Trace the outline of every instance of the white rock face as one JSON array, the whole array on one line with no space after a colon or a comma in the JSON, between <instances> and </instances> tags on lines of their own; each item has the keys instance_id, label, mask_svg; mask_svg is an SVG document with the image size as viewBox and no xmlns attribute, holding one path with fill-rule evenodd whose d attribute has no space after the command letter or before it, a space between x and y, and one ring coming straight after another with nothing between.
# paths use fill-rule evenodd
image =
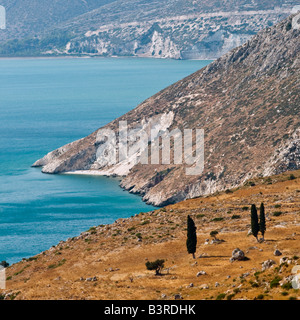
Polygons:
<instances>
[{"instance_id":1,"label":"white rock face","mask_svg":"<svg viewBox=\"0 0 300 320\"><path fill-rule=\"evenodd\" d=\"M284 8L270 10L258 10L247 11L199 13L195 14L171 16L139 21L139 16L135 20L122 23L102 25L96 30L90 30L70 41L64 49L64 53L69 54L75 54L79 52L82 54L108 56L131 56L161 58L184 59L215 59L226 53L250 39L253 34L267 27L271 24L275 24L285 16L291 13L290 9ZM56 48L53 52L59 52Z\"/></svg>"},{"instance_id":2,"label":"white rock face","mask_svg":"<svg viewBox=\"0 0 300 320\"><path fill-rule=\"evenodd\" d=\"M140 162L140 158L146 147L148 147L148 143L152 138L155 142L158 138L159 132L163 132L169 128L172 125L174 117L174 112L170 110L170 112L157 115L147 120L143 120L139 126L134 128L128 129L129 138L129 142L128 146L129 150L133 149L133 151L125 160L117 162L113 165L108 165L107 160L104 156L106 150L110 154L114 153L118 154L120 145L119 143L105 145L101 144L94 149L94 154L92 154L91 158L94 162L88 162L82 163L82 169L76 170L67 170L67 166L64 166L64 159L59 158L72 148L76 147L76 144L82 140L82 139L62 147L48 154L43 158L35 162L32 166L43 166L43 173L56 173L58 170L66 174L95 175L105 175L110 176L114 175L121 176L126 176L134 166ZM141 132L147 133L148 137L147 143L143 149L134 150L134 145L135 141L130 141L132 134L139 136ZM102 142L102 139L97 136L93 143ZM97 134L102 130L101 128Z\"/></svg>"}]
</instances>

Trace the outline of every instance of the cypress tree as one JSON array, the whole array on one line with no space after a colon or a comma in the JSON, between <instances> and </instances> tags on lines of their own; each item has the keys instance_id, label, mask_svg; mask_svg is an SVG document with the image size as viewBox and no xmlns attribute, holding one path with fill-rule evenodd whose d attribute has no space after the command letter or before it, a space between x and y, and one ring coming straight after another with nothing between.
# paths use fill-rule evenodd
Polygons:
<instances>
[{"instance_id":1,"label":"cypress tree","mask_svg":"<svg viewBox=\"0 0 300 320\"><path fill-rule=\"evenodd\" d=\"M197 240L196 228L195 224L193 220L189 215L187 218L187 242L186 240L187 249L188 253L193 255L194 260L195 258L195 254L196 250Z\"/></svg>"},{"instance_id":2,"label":"cypress tree","mask_svg":"<svg viewBox=\"0 0 300 320\"><path fill-rule=\"evenodd\" d=\"M253 235L257 240L258 242L258 238L257 238L259 230L259 225L258 220L257 209L255 205L256 204L252 204L251 209L251 230Z\"/></svg>"},{"instance_id":3,"label":"cypress tree","mask_svg":"<svg viewBox=\"0 0 300 320\"><path fill-rule=\"evenodd\" d=\"M263 238L264 240L264 235L266 230L265 213L264 205L265 204L261 203L260 210L260 215L259 228Z\"/></svg>"}]
</instances>

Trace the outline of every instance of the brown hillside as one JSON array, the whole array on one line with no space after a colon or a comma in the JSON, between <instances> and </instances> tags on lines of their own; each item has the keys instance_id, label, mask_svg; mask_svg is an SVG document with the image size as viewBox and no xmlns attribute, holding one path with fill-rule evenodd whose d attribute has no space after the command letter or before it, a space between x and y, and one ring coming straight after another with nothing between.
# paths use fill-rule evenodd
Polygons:
<instances>
[{"instance_id":1,"label":"brown hillside","mask_svg":"<svg viewBox=\"0 0 300 320\"><path fill-rule=\"evenodd\" d=\"M189 200L154 211L137 215L128 219L118 220L112 225L94 227L75 238L67 240L36 256L13 265L7 269L7 288L0 296L6 299L174 299L175 294L180 294L183 299L217 299L217 297L227 299L300 299L299 291L291 288L289 284L292 267L300 263L300 196L300 170L290 173L248 181L247 186L209 196ZM249 211L252 202L259 206L261 202L265 203L267 228L265 243L258 243L253 236L247 236L250 225ZM186 251L186 220L188 213L193 218L197 226L198 243L195 261ZM153 271L146 270L145 262L159 259L166 259L163 276L155 276ZM236 248L242 249L249 260L229 262L232 252ZM226 241L218 244L211 244L210 232L214 230L219 232L218 238ZM273 259L276 263L273 267L262 272L262 262ZM288 257L289 262L279 265L282 257ZM281 250L282 256L274 256L275 249ZM197 276L199 271L205 271L206 274ZM204 244L207 238L210 243Z\"/></svg>"}]
</instances>

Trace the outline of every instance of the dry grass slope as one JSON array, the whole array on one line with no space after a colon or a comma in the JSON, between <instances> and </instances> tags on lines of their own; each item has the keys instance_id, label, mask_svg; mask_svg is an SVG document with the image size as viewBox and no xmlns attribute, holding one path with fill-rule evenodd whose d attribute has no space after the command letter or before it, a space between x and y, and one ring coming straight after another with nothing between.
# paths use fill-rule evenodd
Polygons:
<instances>
[{"instance_id":1,"label":"dry grass slope","mask_svg":"<svg viewBox=\"0 0 300 320\"><path fill-rule=\"evenodd\" d=\"M300 170L266 178L258 178L237 189L189 200L147 213L142 213L128 219L118 220L112 225L94 227L75 238L67 240L36 256L13 265L7 269L7 289L0 296L5 299L173 299L179 293L183 299L300 299L299 291L290 287L288 280L293 266L299 263L300 250L299 246L300 234ZM250 227L249 210L252 203L260 205L261 201L265 203L267 228L266 241L259 244L254 237L247 235ZM195 221L198 229L198 242L196 260L187 254L185 243L186 239L186 218L189 213ZM145 262L164 258L166 261L162 276L155 276L153 271L146 270ZM231 252L237 247L244 251L249 260L230 262ZM218 238L225 241L218 244L204 243L213 229L219 231ZM263 272L261 263L269 259L275 260L276 264ZM280 259L285 256L289 258L290 262L280 264ZM282 251L282 256L274 256L274 249ZM199 270L206 273L197 277ZM295 179L289 179L292 173Z\"/></svg>"}]
</instances>

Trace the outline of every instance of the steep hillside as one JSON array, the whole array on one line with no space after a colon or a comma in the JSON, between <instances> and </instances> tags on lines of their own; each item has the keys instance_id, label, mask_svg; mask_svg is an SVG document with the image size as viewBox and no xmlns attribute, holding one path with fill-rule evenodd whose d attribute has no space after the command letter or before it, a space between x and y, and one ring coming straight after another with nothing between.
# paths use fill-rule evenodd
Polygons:
<instances>
[{"instance_id":1,"label":"steep hillside","mask_svg":"<svg viewBox=\"0 0 300 320\"><path fill-rule=\"evenodd\" d=\"M84 1L80 0L53 0L49 1L43 0L2 0L0 4L6 8L7 14L7 30L1 30L0 37L0 41L11 39L18 39L26 37L34 38L34 37L55 27L59 24L106 4L113 2L113 0L88 0Z\"/></svg>"},{"instance_id":2,"label":"steep hillside","mask_svg":"<svg viewBox=\"0 0 300 320\"><path fill-rule=\"evenodd\" d=\"M300 133L299 129L300 87L300 30L292 30L291 25L292 16L272 28L265 29L242 46L235 49L201 70L169 87L150 98L129 113L107 125L107 127L117 131L120 120L127 120L129 128L148 131L154 127L163 131L178 128L183 132L184 128L191 129L202 128L205 133L205 160L203 174L188 176L184 165L142 165L138 163L141 154L138 150L129 161L123 161L111 167L107 166L97 154L100 141L96 131L89 136L52 152L36 162L33 166L43 166L44 173L55 173L74 172L87 174L118 175L124 177L120 185L131 192L141 194L144 200L155 205L163 205L241 185L249 178L268 175L296 169L300 167ZM156 136L156 143L160 137Z\"/></svg>"},{"instance_id":3,"label":"steep hillside","mask_svg":"<svg viewBox=\"0 0 300 320\"><path fill-rule=\"evenodd\" d=\"M298 4L296 0L256 1L245 0L231 1L175 0L122 0L56 1L52 1L50 5L45 5L44 1L18 1L7 0L2 3L7 7L8 14L7 21L7 30L0 33L0 55L61 55L132 56L182 59L191 58L212 58L219 57L233 48L243 43L260 30L277 23L290 14L294 6Z\"/></svg>"},{"instance_id":4,"label":"steep hillside","mask_svg":"<svg viewBox=\"0 0 300 320\"><path fill-rule=\"evenodd\" d=\"M132 300L137 299L174 300L176 294L185 299L231 300L240 299L276 299L283 300L300 299L299 290L292 289L291 282L293 278L292 267L299 265L300 215L299 207L300 171L267 178L252 180L252 187L245 187L196 199L192 199L158 210L140 214L128 219L119 219L112 225L94 227L77 237L63 241L42 253L13 265L6 270L6 290L0 290L0 299L87 299L125 299ZM253 202L259 206L262 201L265 205L267 229L264 242L258 243L252 235L248 235L250 224L250 207ZM186 219L188 214L193 218L197 227L198 242L195 260L186 251ZM165 258L165 267L161 276L155 276L153 271L146 270L145 262ZM230 262L232 251L237 248L243 251L247 260ZM220 241L213 241L209 233L216 230L220 233L216 236ZM273 260L264 271L262 263L269 260ZM281 255L274 255L276 249L280 251Z\"/></svg>"}]
</instances>

